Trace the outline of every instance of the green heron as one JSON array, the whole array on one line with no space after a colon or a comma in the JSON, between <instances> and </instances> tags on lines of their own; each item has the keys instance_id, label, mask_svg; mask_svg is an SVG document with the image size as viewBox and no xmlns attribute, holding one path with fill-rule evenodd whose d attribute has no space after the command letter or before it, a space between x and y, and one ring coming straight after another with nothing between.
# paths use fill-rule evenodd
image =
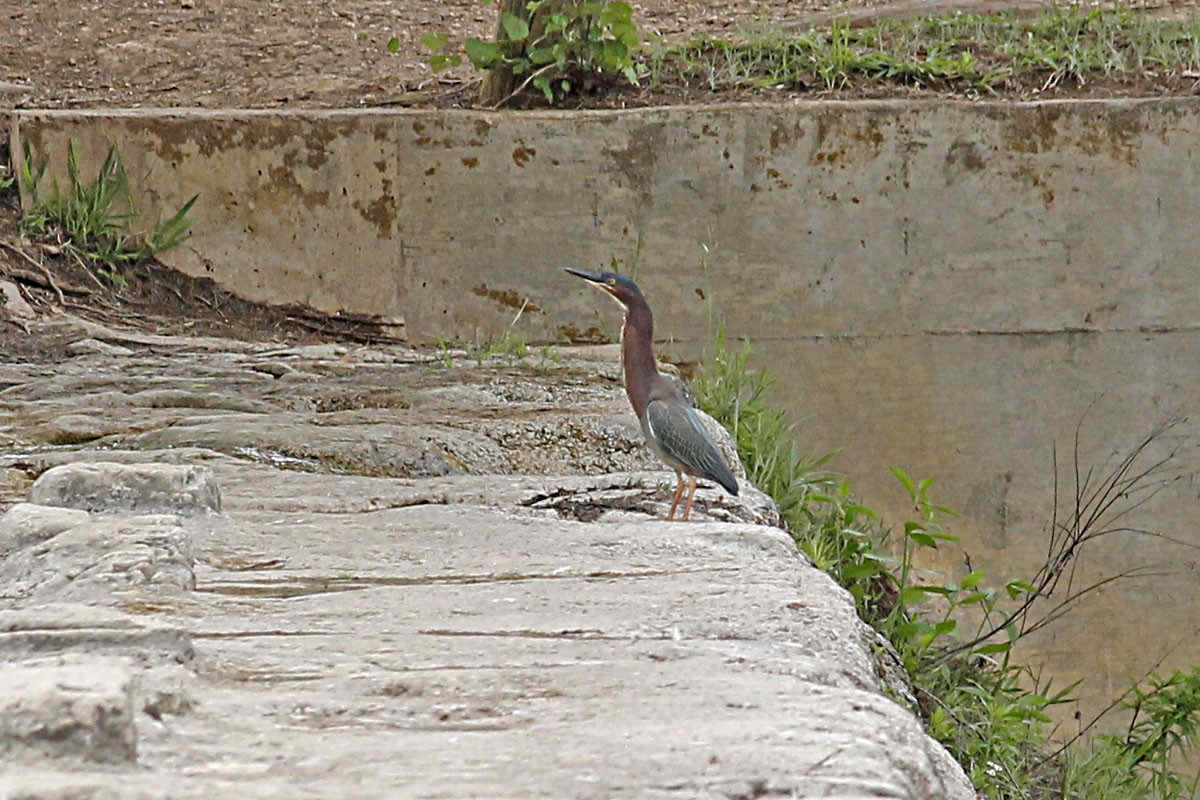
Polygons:
<instances>
[{"instance_id":1,"label":"green heron","mask_svg":"<svg viewBox=\"0 0 1200 800\"><path fill-rule=\"evenodd\" d=\"M677 487L667 519L673 520L684 490L684 475L688 476L689 489L682 519L688 521L698 478L716 481L732 495L738 495L738 484L728 465L695 411L676 386L658 372L653 347L653 319L651 311L639 287L628 277L610 272L591 273L567 267L563 270L604 290L625 308L625 317L621 338L624 381L628 397L652 452L677 473Z\"/></svg>"}]
</instances>

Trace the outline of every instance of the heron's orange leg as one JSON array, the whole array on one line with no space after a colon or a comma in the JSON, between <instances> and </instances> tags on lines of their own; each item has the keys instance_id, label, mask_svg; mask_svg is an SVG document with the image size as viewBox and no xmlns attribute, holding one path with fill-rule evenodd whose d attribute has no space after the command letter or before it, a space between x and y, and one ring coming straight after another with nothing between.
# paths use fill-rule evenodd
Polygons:
<instances>
[{"instance_id":1,"label":"heron's orange leg","mask_svg":"<svg viewBox=\"0 0 1200 800\"><path fill-rule=\"evenodd\" d=\"M684 485L683 477L682 473L677 472L677 489L674 496L670 511L666 520L668 521L672 521L682 496Z\"/></svg>"},{"instance_id":2,"label":"heron's orange leg","mask_svg":"<svg viewBox=\"0 0 1200 800\"><path fill-rule=\"evenodd\" d=\"M683 521L688 521L689 519L693 501L694 494L697 486L697 482L695 477L689 476L689 491L687 497L685 509L682 518Z\"/></svg>"}]
</instances>

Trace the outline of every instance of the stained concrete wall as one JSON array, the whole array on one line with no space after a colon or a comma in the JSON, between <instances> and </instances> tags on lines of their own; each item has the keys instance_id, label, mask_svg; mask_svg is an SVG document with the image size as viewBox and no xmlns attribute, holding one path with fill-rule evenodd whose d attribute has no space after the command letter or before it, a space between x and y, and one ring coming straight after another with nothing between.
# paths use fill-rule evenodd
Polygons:
<instances>
[{"instance_id":1,"label":"stained concrete wall","mask_svg":"<svg viewBox=\"0 0 1200 800\"><path fill-rule=\"evenodd\" d=\"M612 305L557 269L564 262L599 269L615 258L633 269L657 312L660 335L688 356L705 341L707 304L726 317L731 335L754 339L796 415L815 418L804 430L808 450L842 449L835 465L851 475L860 494L895 521L909 512L887 466L935 478L936 498L963 513L954 523L975 566L990 566L999 578L1025 574L1039 562L1053 502L1051 446L1057 441L1064 467L1081 418L1081 458L1098 465L1173 413L1192 411L1200 384L1200 297L1194 276L1200 244L1200 100L1023 103L875 102L510 114L463 111L17 113L14 152L26 141L60 179L68 140L93 171L110 143L117 143L146 203L172 209L198 191L194 238L170 260L250 297L401 317L415 342L504 331L523 307L516 330L533 339L615 337L619 321ZM1176 644L1168 664L1200 660L1200 585L1196 551L1164 540L1114 537L1084 558L1090 575L1150 564L1157 578L1109 587L1038 643L1052 674L1089 677L1086 712ZM1175 484L1129 521L1199 545L1200 496L1189 478ZM961 554L947 555L945 567L961 569Z\"/></svg>"}]
</instances>

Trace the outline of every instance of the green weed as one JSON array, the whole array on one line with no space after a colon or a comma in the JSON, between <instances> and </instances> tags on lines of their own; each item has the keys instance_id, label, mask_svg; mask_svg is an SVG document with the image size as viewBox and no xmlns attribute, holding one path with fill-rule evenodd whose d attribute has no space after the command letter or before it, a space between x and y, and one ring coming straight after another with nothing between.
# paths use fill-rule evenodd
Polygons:
<instances>
[{"instance_id":1,"label":"green weed","mask_svg":"<svg viewBox=\"0 0 1200 800\"><path fill-rule=\"evenodd\" d=\"M1084 756L1065 749L1065 767L1059 795L1064 800L1124 800L1128 798L1146 798L1154 800L1191 800L1200 788L1200 767L1194 759L1200 717L1200 667L1187 671L1174 670L1167 678L1153 673L1142 685L1133 686L1119 705L1130 715L1130 722L1122 733L1100 735ZM1196 770L1187 775L1185 768Z\"/></svg>"},{"instance_id":2,"label":"green weed","mask_svg":"<svg viewBox=\"0 0 1200 800\"><path fill-rule=\"evenodd\" d=\"M628 3L603 0L584 2L578 0L530 0L523 13L501 10L496 41L486 41L473 37L466 39L464 55L478 71L504 70L510 71L518 84L508 97L496 99L499 106L532 85L551 105L573 92L582 75L621 74L631 85L638 83L635 57L640 45L640 36L632 18L632 8ZM440 32L428 32L422 38L422 44L431 52L430 63L432 70L439 71L462 64L462 55L447 51L450 37ZM393 38L387 45L394 53L399 46L399 38Z\"/></svg>"},{"instance_id":3,"label":"green weed","mask_svg":"<svg viewBox=\"0 0 1200 800\"><path fill-rule=\"evenodd\" d=\"M841 90L886 84L898 84L962 91L1044 91L1063 84L1082 86L1100 79L1123 81L1194 76L1200 69L1200 16L1170 21L1122 9L1094 9L1054 7L1030 16L958 13L907 20L891 20L856 29L836 20L830 28L797 35L779 31L751 32L729 40L705 38L660 47L651 57L651 73L658 84L700 83L715 91L769 87L801 91L814 89Z\"/></svg>"},{"instance_id":4,"label":"green weed","mask_svg":"<svg viewBox=\"0 0 1200 800\"><path fill-rule=\"evenodd\" d=\"M475 361L477 366L481 366L490 359L497 357L507 360L510 365L525 361L529 354L529 348L524 337L513 333L509 330L498 336L477 335L473 340L465 343L464 348L468 357Z\"/></svg>"},{"instance_id":5,"label":"green weed","mask_svg":"<svg viewBox=\"0 0 1200 800\"><path fill-rule=\"evenodd\" d=\"M984 570L970 566L958 581L920 567L927 553L958 542L945 526L952 512L931 500L931 480L914 480L899 468L892 471L908 494L916 515L896 531L880 527L876 513L854 500L846 480L825 468L828 456L809 459L798 454L794 428L770 401L771 378L749 367L750 344L732 350L720 324L693 387L697 404L730 429L750 480L774 498L799 547L853 595L861 615L881 633L909 676L915 707L930 732L957 758L984 797L1006 800L1087 798L1091 800L1190 797L1197 783L1177 772L1179 755L1193 747L1200 718L1200 670L1151 681L1130 691L1134 719L1125 735L1104 738L1091 757L1079 758L1077 748L1052 748L1050 707L1070 701L1075 685L1059 688L1011 658L1013 646L1023 637L1059 619L1084 596L1114 580L1139 574L1137 568L1079 587L1069 579L1071 565L1089 543L1109 534L1144 534L1127 526L1125 514L1152 498L1168 484L1186 477L1175 470L1177 450L1151 457L1179 419L1158 426L1103 471L1079 464L1079 430L1075 433L1074 463L1065 471L1075 479L1060 488L1058 459L1055 453L1055 508L1043 567L1028 581L1017 579L992 587ZM1106 766L1121 765L1118 778Z\"/></svg>"},{"instance_id":6,"label":"green weed","mask_svg":"<svg viewBox=\"0 0 1200 800\"><path fill-rule=\"evenodd\" d=\"M129 179L115 147L110 149L95 179L88 181L81 175L73 144L69 144L67 155L68 188L64 191L56 184L48 197L41 197L42 183L47 164L36 165L26 144L21 180L34 199L34 207L23 219L24 233L54 239L63 251L96 263L108 278L118 279L123 268L137 265L179 245L190 233L189 213L199 195L194 196L169 218L156 220L146 233L135 232L139 214L133 198Z\"/></svg>"},{"instance_id":7,"label":"green weed","mask_svg":"<svg viewBox=\"0 0 1200 800\"><path fill-rule=\"evenodd\" d=\"M437 359L443 368L449 369L454 366L454 348L451 343L438 334L436 338L437 352L438 354Z\"/></svg>"}]
</instances>

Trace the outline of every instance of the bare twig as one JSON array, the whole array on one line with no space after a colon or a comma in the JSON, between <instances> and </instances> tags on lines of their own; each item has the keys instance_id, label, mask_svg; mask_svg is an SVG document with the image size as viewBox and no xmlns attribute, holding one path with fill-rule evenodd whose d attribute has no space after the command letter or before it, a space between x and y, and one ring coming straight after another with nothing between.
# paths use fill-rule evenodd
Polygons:
<instances>
[{"instance_id":1,"label":"bare twig","mask_svg":"<svg viewBox=\"0 0 1200 800\"><path fill-rule=\"evenodd\" d=\"M1095 468L1083 469L1080 448L1082 419L1073 436L1073 461L1074 495L1066 520L1061 517L1059 467L1056 445L1052 450L1054 496L1045 562L1031 582L1032 591L1027 591L1016 608L996 621L987 616L976 636L941 650L935 663L943 663L957 655L971 650L1015 626L1018 638L1039 630L1060 618L1086 596L1112 582L1127 578L1140 578L1161 574L1144 567L1137 567L1100 579L1081 588L1075 588L1075 572L1081 550L1088 543L1103 537L1121 533L1151 536L1174 542L1180 541L1164 534L1122 523L1128 516L1144 506L1170 485L1190 475L1172 471L1182 445L1176 444L1164 455L1143 466L1144 458L1152 445L1187 419L1174 417L1155 427L1113 465L1111 455L1100 468L1104 471L1099 478ZM1035 619L1032 615L1035 608L1056 596L1064 580L1064 595L1051 607Z\"/></svg>"},{"instance_id":2,"label":"bare twig","mask_svg":"<svg viewBox=\"0 0 1200 800\"><path fill-rule=\"evenodd\" d=\"M103 292L108 288L104 283L100 281L88 266L83 258L72 248L63 248L73 256L79 266Z\"/></svg>"},{"instance_id":3,"label":"bare twig","mask_svg":"<svg viewBox=\"0 0 1200 800\"><path fill-rule=\"evenodd\" d=\"M21 248L4 239L0 239L0 246L15 254L40 271L44 277L40 279L33 275L14 271L10 273L15 279L45 288L52 289L58 297L60 303L65 302L63 292L83 297L92 294L91 290L80 287L65 284L60 288L47 267L41 262L32 258Z\"/></svg>"},{"instance_id":4,"label":"bare twig","mask_svg":"<svg viewBox=\"0 0 1200 800\"><path fill-rule=\"evenodd\" d=\"M504 106L524 91L534 79L544 74L551 69L559 65L555 62L552 62L533 72L515 89L507 96L495 104L494 108L498 109Z\"/></svg>"}]
</instances>

